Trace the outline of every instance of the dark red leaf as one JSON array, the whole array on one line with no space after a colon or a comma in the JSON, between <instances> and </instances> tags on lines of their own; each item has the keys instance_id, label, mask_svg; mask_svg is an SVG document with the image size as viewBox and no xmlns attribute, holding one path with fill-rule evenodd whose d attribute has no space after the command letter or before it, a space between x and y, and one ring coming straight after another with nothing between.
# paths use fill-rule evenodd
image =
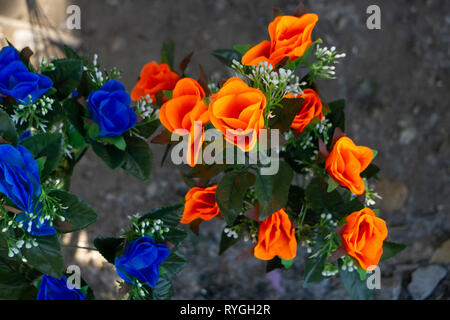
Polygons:
<instances>
[{"instance_id":1,"label":"dark red leaf","mask_svg":"<svg viewBox=\"0 0 450 320\"><path fill-rule=\"evenodd\" d=\"M190 53L181 61L180 66L180 70L182 75L184 75L187 67L191 61L191 59L194 53L194 51L193 51Z\"/></svg>"},{"instance_id":2,"label":"dark red leaf","mask_svg":"<svg viewBox=\"0 0 450 320\"><path fill-rule=\"evenodd\" d=\"M206 96L210 96L210 92L208 86L208 78L202 66L199 63L199 76L198 83L201 85L205 92Z\"/></svg>"}]
</instances>

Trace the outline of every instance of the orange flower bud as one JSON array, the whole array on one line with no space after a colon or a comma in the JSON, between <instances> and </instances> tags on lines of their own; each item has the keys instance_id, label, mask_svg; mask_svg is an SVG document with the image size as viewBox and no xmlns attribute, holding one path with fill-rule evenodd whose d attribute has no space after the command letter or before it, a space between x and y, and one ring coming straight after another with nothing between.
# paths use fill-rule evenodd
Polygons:
<instances>
[{"instance_id":1,"label":"orange flower bud","mask_svg":"<svg viewBox=\"0 0 450 320\"><path fill-rule=\"evenodd\" d=\"M256 144L260 129L264 128L264 111L266 107L266 98L263 92L257 89L249 87L246 83L237 77L233 77L226 82L218 93L214 95L209 107L209 112L211 121L215 128L223 133L227 141L238 146L242 150L246 152L252 149Z\"/></svg>"},{"instance_id":2,"label":"orange flower bud","mask_svg":"<svg viewBox=\"0 0 450 320\"><path fill-rule=\"evenodd\" d=\"M205 96L205 92L196 80L189 78L185 78L178 81L173 92L172 98L161 107L159 115L161 123L170 131L181 135L185 135L189 134L189 138L188 143L189 147L187 159L190 166L195 166L204 140L204 131L203 126L209 122L209 115L207 106L202 100Z\"/></svg>"},{"instance_id":3,"label":"orange flower bud","mask_svg":"<svg viewBox=\"0 0 450 320\"><path fill-rule=\"evenodd\" d=\"M303 94L301 96L300 94L295 97L291 94L286 95L287 98L300 98L304 99L304 101L297 116L294 118L291 128L292 128L300 133L304 131L304 130L313 119L317 117L321 120L323 119L322 107L322 103L320 98L318 94L312 89L305 89Z\"/></svg>"},{"instance_id":4,"label":"orange flower bud","mask_svg":"<svg viewBox=\"0 0 450 320\"><path fill-rule=\"evenodd\" d=\"M294 60L300 57L302 57L308 47L312 44L311 35L314 28L318 20L318 16L315 14L305 14L299 17L291 16L277 16L269 26L269 32L271 40L271 51L270 60L277 60L281 61L284 57L289 57L290 60Z\"/></svg>"},{"instance_id":5,"label":"orange flower bud","mask_svg":"<svg viewBox=\"0 0 450 320\"><path fill-rule=\"evenodd\" d=\"M247 51L242 58L241 63L244 65L252 65L257 66L261 63L266 62L270 64L274 67L281 61L283 57L278 60L272 60L270 56L271 52L271 42L266 40L259 44L254 46Z\"/></svg>"},{"instance_id":6,"label":"orange flower bud","mask_svg":"<svg viewBox=\"0 0 450 320\"><path fill-rule=\"evenodd\" d=\"M185 206L181 221L180 222L184 224L188 224L197 219L201 219L206 221L212 219L220 214L219 208L215 200L215 196L217 185L212 186L207 188L195 187L189 190L185 197Z\"/></svg>"},{"instance_id":7,"label":"orange flower bud","mask_svg":"<svg viewBox=\"0 0 450 320\"><path fill-rule=\"evenodd\" d=\"M364 193L365 189L364 183L360 175L370 164L374 156L373 152L370 148L362 146L356 146L350 138L346 137L341 137L335 144L332 150L326 159L325 166L326 169L333 179L343 186L348 188L353 194L360 195Z\"/></svg>"},{"instance_id":8,"label":"orange flower bud","mask_svg":"<svg viewBox=\"0 0 450 320\"><path fill-rule=\"evenodd\" d=\"M131 96L132 100L138 101L146 97L148 94L154 102L156 94L165 90L173 90L176 84L180 77L177 73L173 72L167 64L163 64L159 65L154 61L149 63L142 68L140 78L138 82L132 91Z\"/></svg>"},{"instance_id":9,"label":"orange flower bud","mask_svg":"<svg viewBox=\"0 0 450 320\"><path fill-rule=\"evenodd\" d=\"M253 65L257 66L260 62L267 62L274 67L286 57L289 57L290 61L302 57L308 47L312 44L311 35L313 29L318 20L317 14L305 14L299 17L291 16L280 16L275 18L269 25L269 32L271 41L264 41L253 47L244 55L241 61L243 65Z\"/></svg>"},{"instance_id":10,"label":"orange flower bud","mask_svg":"<svg viewBox=\"0 0 450 320\"><path fill-rule=\"evenodd\" d=\"M270 260L277 256L286 260L290 260L295 258L297 249L297 241L295 235L295 229L291 227L293 226L287 214L283 208L273 214L262 222L259 229L258 243L254 249L254 254L256 258L263 260Z\"/></svg>"},{"instance_id":11,"label":"orange flower bud","mask_svg":"<svg viewBox=\"0 0 450 320\"><path fill-rule=\"evenodd\" d=\"M341 235L343 240L343 244L347 253L358 261L361 267L365 270L370 266L377 266L383 252L382 245L388 233L385 221L377 217L373 211L367 207L359 211L354 212L347 217L346 218L347 223L344 228Z\"/></svg>"}]
</instances>

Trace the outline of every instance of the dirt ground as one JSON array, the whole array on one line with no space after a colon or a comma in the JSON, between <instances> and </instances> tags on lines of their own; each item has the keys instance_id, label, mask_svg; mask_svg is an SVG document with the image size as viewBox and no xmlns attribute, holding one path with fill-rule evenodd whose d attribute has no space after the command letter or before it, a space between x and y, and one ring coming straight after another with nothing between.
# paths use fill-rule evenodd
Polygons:
<instances>
[{"instance_id":1,"label":"dirt ground","mask_svg":"<svg viewBox=\"0 0 450 320\"><path fill-rule=\"evenodd\" d=\"M376 1L382 10L381 30L368 30L366 26L366 8L375 1L334 1L303 1L307 10L318 14L320 19L312 38L322 37L325 44L347 53L347 57L337 68L338 80L320 82L321 91L328 101L344 97L347 101L347 132L357 143L379 150L376 162L383 172L376 188L383 198L379 203L382 217L388 222L391 241L407 243L408 248L394 259L381 265L383 288L375 293L378 299L409 299L415 295L408 287L416 270L431 265L438 265L447 274L439 284L432 285L430 299L448 299L450 295L449 203L450 189L449 89L450 53L450 2L445 0L416 0ZM177 0L77 0L40 0L39 4L51 23L61 30L67 17L65 10L70 3L81 7L81 29L68 34L80 41L80 52L90 56L97 52L105 68L116 66L124 70L123 81L131 91L143 65L152 60L158 60L162 42L169 39L175 42L178 61L191 51L196 53L188 73L197 76L197 66L200 62L208 74L217 79L231 75L210 53L214 49L229 48L236 44L254 44L267 38L267 26L272 17L272 7L277 6L287 13L295 11L297 0L270 1L266 0ZM190 262L175 280L175 299L348 299L339 279L331 279L304 289L301 282L305 250L300 249L294 267L282 273L281 290L275 290L265 275L263 262L254 259L234 260L248 243L241 243L221 257L217 256L220 231L224 222L214 221L202 225L201 237L188 240L183 250ZM99 222L86 231L64 238L66 244L91 245L96 235L117 236L127 225L127 215L146 211L155 207L177 203L187 190L179 174L180 168L167 163L162 169L158 166L163 150L153 146L156 164L149 183L140 183L122 171L112 172L90 152L74 172L72 191L87 201L100 214ZM117 277L113 267L107 264L98 254L81 250L65 249L66 262L80 265L83 275L100 299L118 298L114 282ZM29 20L24 3L1 0L0 15L23 21ZM0 21L0 31L9 38L27 43L28 38L20 32L20 26L10 27ZM431 276L421 280L432 282Z\"/></svg>"}]
</instances>

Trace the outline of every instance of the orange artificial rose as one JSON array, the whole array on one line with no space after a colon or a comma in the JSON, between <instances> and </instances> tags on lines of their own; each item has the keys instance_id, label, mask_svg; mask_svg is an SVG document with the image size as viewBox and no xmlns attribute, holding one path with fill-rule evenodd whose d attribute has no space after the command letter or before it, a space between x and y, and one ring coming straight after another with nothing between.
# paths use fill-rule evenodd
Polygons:
<instances>
[{"instance_id":1,"label":"orange artificial rose","mask_svg":"<svg viewBox=\"0 0 450 320\"><path fill-rule=\"evenodd\" d=\"M187 161L190 166L195 166L203 143L204 135L204 131L203 126L209 122L209 115L207 106L202 100L205 96L205 92L196 80L189 78L184 78L178 81L173 91L172 98L161 107L159 115L161 123L170 131L182 135L189 135L188 143L189 147L187 157Z\"/></svg>"},{"instance_id":2,"label":"orange artificial rose","mask_svg":"<svg viewBox=\"0 0 450 320\"><path fill-rule=\"evenodd\" d=\"M300 133L304 130L313 119L317 117L321 120L323 119L322 107L322 103L320 98L318 94L312 89L305 89L302 95L300 94L295 97L291 94L286 95L287 98L300 98L304 99L300 111L294 119L290 127L292 128Z\"/></svg>"},{"instance_id":3,"label":"orange artificial rose","mask_svg":"<svg viewBox=\"0 0 450 320\"><path fill-rule=\"evenodd\" d=\"M350 138L346 137L341 137L335 144L332 150L326 160L325 167L326 169L333 179L343 186L348 188L353 193L357 195L361 195L364 193L365 189L364 183L360 175L370 164L374 156L373 152L370 148L362 146L356 146Z\"/></svg>"},{"instance_id":4,"label":"orange artificial rose","mask_svg":"<svg viewBox=\"0 0 450 320\"><path fill-rule=\"evenodd\" d=\"M258 243L254 249L254 254L256 258L263 260L272 260L276 255L286 260L290 260L295 258L297 249L297 241L295 235L295 229L291 227L293 226L287 214L283 208L273 214L262 222L259 229Z\"/></svg>"},{"instance_id":5,"label":"orange artificial rose","mask_svg":"<svg viewBox=\"0 0 450 320\"><path fill-rule=\"evenodd\" d=\"M359 211L354 212L347 217L346 218L347 223L344 228L341 235L343 240L343 244L347 253L358 261L361 267L365 270L370 266L377 266L383 252L382 245L388 233L385 221L377 217L373 211L367 207Z\"/></svg>"},{"instance_id":6,"label":"orange artificial rose","mask_svg":"<svg viewBox=\"0 0 450 320\"><path fill-rule=\"evenodd\" d=\"M219 208L215 200L215 196L217 185L212 186L207 188L195 187L189 190L185 197L185 204L184 211L182 216L181 223L188 224L197 219L210 220L220 214Z\"/></svg>"},{"instance_id":7,"label":"orange artificial rose","mask_svg":"<svg viewBox=\"0 0 450 320\"><path fill-rule=\"evenodd\" d=\"M289 57L290 61L302 57L308 47L312 44L311 35L313 29L318 20L317 14L305 14L300 17L290 16L280 16L275 18L269 25L269 32L271 41L266 40L253 47L245 53L241 61L243 65L257 65L262 62L267 62L274 67L286 57Z\"/></svg>"},{"instance_id":8,"label":"orange artificial rose","mask_svg":"<svg viewBox=\"0 0 450 320\"><path fill-rule=\"evenodd\" d=\"M241 63L244 65L252 65L257 66L261 63L266 62L274 66L280 61L273 61L270 59L271 49L271 42L266 40L265 40L249 49L242 58Z\"/></svg>"},{"instance_id":9,"label":"orange artificial rose","mask_svg":"<svg viewBox=\"0 0 450 320\"><path fill-rule=\"evenodd\" d=\"M312 31L318 20L318 16L315 14L304 14L300 17L290 16L280 16L275 18L273 22L269 26L269 32L271 40L271 53L270 60L280 61L285 57L289 57L290 60L294 60L303 56L306 50L312 43L311 37Z\"/></svg>"},{"instance_id":10,"label":"orange artificial rose","mask_svg":"<svg viewBox=\"0 0 450 320\"><path fill-rule=\"evenodd\" d=\"M180 77L177 73L173 72L167 64L163 64L159 65L154 61L149 63L142 68L140 78L138 82L132 91L131 96L132 100L138 101L146 97L148 94L154 102L157 93L163 92L165 90L173 90L176 84Z\"/></svg>"},{"instance_id":11,"label":"orange artificial rose","mask_svg":"<svg viewBox=\"0 0 450 320\"><path fill-rule=\"evenodd\" d=\"M209 107L210 119L215 128L223 133L227 141L238 146L242 150L246 152L254 148L256 144L260 129L264 129L264 111L266 107L266 98L263 92L258 89L250 87L243 81L237 77L233 77L226 82L218 93L214 95Z\"/></svg>"}]
</instances>

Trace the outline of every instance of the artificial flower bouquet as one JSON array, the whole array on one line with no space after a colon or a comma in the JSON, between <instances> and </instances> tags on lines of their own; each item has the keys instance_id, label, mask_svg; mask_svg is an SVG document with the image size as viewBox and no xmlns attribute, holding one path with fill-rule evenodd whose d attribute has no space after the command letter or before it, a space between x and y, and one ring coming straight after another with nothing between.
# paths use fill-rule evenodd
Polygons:
<instances>
[{"instance_id":1,"label":"artificial flower bouquet","mask_svg":"<svg viewBox=\"0 0 450 320\"><path fill-rule=\"evenodd\" d=\"M96 237L94 245L107 261L115 265L120 280L121 296L130 299L169 299L173 293L171 280L187 263L178 251L189 231L199 234L201 225L212 219L223 219L224 226L218 254L222 254L239 240L248 242L248 249L240 256L267 261L267 271L290 268L302 251L307 257L303 275L299 275L299 284L306 286L338 274L353 299L369 299L374 291L367 286L367 278L379 263L397 254L405 246L389 241L387 225L374 207L377 196L370 183L380 169L372 162L378 152L367 147L356 145L345 133L344 100L328 102L316 84L318 79L335 79L335 66L345 55L334 48L321 47L321 39L310 39L318 18L316 14L297 12L293 15L283 15L277 10L274 19L269 25L269 38L256 45L237 45L232 49L218 49L212 53L235 73L228 79L209 79L200 66L198 80L188 76L187 69L193 53L186 56L176 68L174 61L174 43L168 42L163 45L160 63L153 61L143 67L139 80L129 95L120 80L121 70L101 70L97 55L92 61L65 47L66 58L43 61L37 70L29 62L32 52L27 48L19 52L11 44L0 51L0 228L0 299L93 299L93 293L84 280L79 286L70 285L72 277L66 272L59 241L61 234L79 231L97 221L97 215L88 204L69 192L73 169L89 148L111 169L122 169L144 182L149 179L153 158L149 143L166 145L163 162L170 158L176 165L186 164L180 176L190 189L181 203L151 210L143 216L130 214L130 227L122 235Z\"/></svg>"}]
</instances>

